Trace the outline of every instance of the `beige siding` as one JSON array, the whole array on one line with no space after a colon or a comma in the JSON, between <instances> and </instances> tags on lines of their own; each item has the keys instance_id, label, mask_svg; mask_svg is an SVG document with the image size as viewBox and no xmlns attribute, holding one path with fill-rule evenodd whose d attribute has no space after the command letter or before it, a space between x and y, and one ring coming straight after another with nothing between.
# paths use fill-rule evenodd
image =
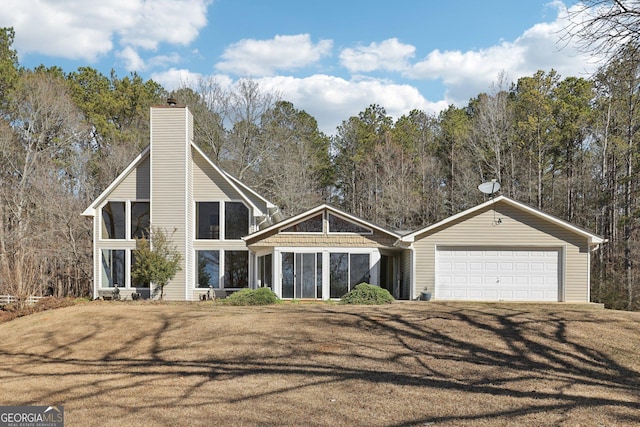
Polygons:
<instances>
[{"instance_id":1,"label":"beige siding","mask_svg":"<svg viewBox=\"0 0 640 427\"><path fill-rule=\"evenodd\" d=\"M163 291L167 300L184 300L186 296L186 286L187 268L185 264L189 259L186 252L187 244L186 216L187 212L188 153L190 149L189 139L192 135L188 115L188 109L180 107L171 107L167 108L151 108L151 220L153 227L160 227L167 231L172 237L172 242L182 254L181 269Z\"/></svg>"},{"instance_id":2,"label":"beige siding","mask_svg":"<svg viewBox=\"0 0 640 427\"><path fill-rule=\"evenodd\" d=\"M414 296L426 289L433 293L435 282L435 254L437 246L472 246L504 248L510 247L561 248L562 257L561 294L566 302L588 302L588 293L589 250L586 238L541 218L504 203L497 203L495 207L495 214L491 206L448 224L443 228L432 230L426 234L417 236L413 245L415 252L415 277L413 285Z\"/></svg>"},{"instance_id":3,"label":"beige siding","mask_svg":"<svg viewBox=\"0 0 640 427\"><path fill-rule=\"evenodd\" d=\"M195 257L193 245L193 237L195 234L195 223L193 189L193 151L191 147L187 151L187 159L186 163L187 167L186 180L186 210L185 214L186 224L185 239L186 247L184 256L185 258L185 291L187 300L197 300L197 296L194 297L193 292L195 281ZM188 118L189 142L189 148L193 138L193 117L190 113Z\"/></svg>"},{"instance_id":4,"label":"beige siding","mask_svg":"<svg viewBox=\"0 0 640 427\"><path fill-rule=\"evenodd\" d=\"M243 198L229 183L224 177L209 164L207 160L202 157L199 153L194 151L193 156L193 197L195 201L217 201L240 200Z\"/></svg>"},{"instance_id":5,"label":"beige siding","mask_svg":"<svg viewBox=\"0 0 640 427\"><path fill-rule=\"evenodd\" d=\"M149 183L150 177L150 158L147 156L138 166L131 171L117 187L113 190L109 196L109 200L148 200L150 197L150 187Z\"/></svg>"}]
</instances>

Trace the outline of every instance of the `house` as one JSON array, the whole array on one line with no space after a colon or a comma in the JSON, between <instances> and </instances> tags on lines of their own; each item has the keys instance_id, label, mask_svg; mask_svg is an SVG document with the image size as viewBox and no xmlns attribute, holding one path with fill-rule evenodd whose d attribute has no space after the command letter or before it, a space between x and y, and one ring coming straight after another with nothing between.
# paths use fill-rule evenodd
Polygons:
<instances>
[{"instance_id":1,"label":"house","mask_svg":"<svg viewBox=\"0 0 640 427\"><path fill-rule=\"evenodd\" d=\"M165 299L193 301L212 290L223 295L244 288L268 286L282 299L322 299L339 298L362 281L386 288L398 299L416 299L426 294L436 299L566 301L589 301L589 253L603 241L600 237L513 200L501 196L435 224L404 236L325 204L284 220L277 207L213 163L193 142L193 118L187 107L171 104L151 108L150 144L82 214L93 219L94 298L109 293L117 287L125 300L135 293L147 298L157 297L158 290L132 280L131 267L135 264L136 238L146 236L151 225L167 230L175 247L182 255L181 269L164 289Z\"/></svg>"}]
</instances>

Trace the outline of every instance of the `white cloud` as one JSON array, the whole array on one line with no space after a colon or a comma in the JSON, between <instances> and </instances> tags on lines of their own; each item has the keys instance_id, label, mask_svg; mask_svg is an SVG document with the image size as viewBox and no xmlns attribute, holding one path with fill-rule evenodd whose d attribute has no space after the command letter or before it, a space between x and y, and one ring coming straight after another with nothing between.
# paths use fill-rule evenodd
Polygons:
<instances>
[{"instance_id":1,"label":"white cloud","mask_svg":"<svg viewBox=\"0 0 640 427\"><path fill-rule=\"evenodd\" d=\"M553 22L537 24L527 30L513 42L504 42L489 48L463 52L459 51L443 51L435 50L405 72L405 77L425 80L434 79L441 80L446 87L446 98L459 105L466 103L470 98L488 90L491 84L503 70L514 81L521 77L533 75L538 70L549 71L554 68L562 77L574 76L587 78L596 68L596 62L592 56L579 52L574 44L561 44L560 39L562 31L567 25L565 9L561 2L554 2L550 5L558 10L557 17Z\"/></svg>"},{"instance_id":2,"label":"white cloud","mask_svg":"<svg viewBox=\"0 0 640 427\"><path fill-rule=\"evenodd\" d=\"M124 61L126 69L130 71L136 71L145 70L146 66L143 59L139 55L132 47L128 46L126 48L116 53L117 57Z\"/></svg>"},{"instance_id":3,"label":"white cloud","mask_svg":"<svg viewBox=\"0 0 640 427\"><path fill-rule=\"evenodd\" d=\"M224 72L255 77L272 75L277 70L295 70L317 62L322 58L330 54L333 44L332 40L320 40L317 44L313 44L309 34L300 34L298 35L276 35L273 39L265 40L246 39L233 44L226 49L222 56L224 60L215 65L217 70Z\"/></svg>"},{"instance_id":4,"label":"white cloud","mask_svg":"<svg viewBox=\"0 0 640 427\"><path fill-rule=\"evenodd\" d=\"M164 43L184 45L194 40L198 33L206 24L206 11L212 0L104 0L97 2L89 2L82 0L4 0L0 12L0 26L13 27L16 33L14 45L21 56L31 53L38 53L70 59L82 59L94 62L97 58L114 50L114 39L123 45L155 50L159 43ZM131 50L122 53L132 59Z\"/></svg>"},{"instance_id":5,"label":"white cloud","mask_svg":"<svg viewBox=\"0 0 640 427\"><path fill-rule=\"evenodd\" d=\"M438 103L432 103L426 100L415 87L403 84L396 84L376 79L360 80L346 80L338 77L326 75L313 75L303 78L287 77L283 76L267 77L257 80L263 89L281 93L283 98L293 103L297 109L304 110L317 119L321 131L327 134L334 134L337 126L350 117L355 116L372 104L378 104L385 108L388 114L396 119L414 109L419 109L429 112L439 111L446 106Z\"/></svg>"},{"instance_id":6,"label":"white cloud","mask_svg":"<svg viewBox=\"0 0 640 427\"><path fill-rule=\"evenodd\" d=\"M399 71L405 69L408 65L408 60L414 57L416 48L412 45L400 43L397 38L393 38L377 43L373 42L368 46L362 46L355 48L346 48L340 54L340 59L343 66L353 73L360 72L368 72L378 70Z\"/></svg>"}]
</instances>

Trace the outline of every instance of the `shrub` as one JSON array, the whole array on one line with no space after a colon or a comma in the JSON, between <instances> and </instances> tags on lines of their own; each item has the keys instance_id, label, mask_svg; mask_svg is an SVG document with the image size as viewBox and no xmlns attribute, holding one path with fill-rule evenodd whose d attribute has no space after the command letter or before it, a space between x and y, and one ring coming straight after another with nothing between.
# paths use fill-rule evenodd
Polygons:
<instances>
[{"instance_id":1,"label":"shrub","mask_svg":"<svg viewBox=\"0 0 640 427\"><path fill-rule=\"evenodd\" d=\"M249 289L244 289L234 293L222 300L223 303L228 305L241 306L268 305L277 303L279 299L272 290L266 287L262 287L255 290Z\"/></svg>"},{"instance_id":2,"label":"shrub","mask_svg":"<svg viewBox=\"0 0 640 427\"><path fill-rule=\"evenodd\" d=\"M379 305L392 303L394 300L393 296L385 289L378 286L365 283L360 283L353 289L342 297L340 303L343 304L370 305Z\"/></svg>"}]
</instances>

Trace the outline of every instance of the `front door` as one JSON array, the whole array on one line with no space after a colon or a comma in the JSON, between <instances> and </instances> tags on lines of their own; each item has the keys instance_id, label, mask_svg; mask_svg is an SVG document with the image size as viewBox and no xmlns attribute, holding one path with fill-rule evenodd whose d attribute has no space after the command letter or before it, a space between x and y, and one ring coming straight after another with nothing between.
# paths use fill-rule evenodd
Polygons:
<instances>
[{"instance_id":1,"label":"front door","mask_svg":"<svg viewBox=\"0 0 640 427\"><path fill-rule=\"evenodd\" d=\"M322 299L322 253L304 253L282 252L282 298L309 299Z\"/></svg>"}]
</instances>

